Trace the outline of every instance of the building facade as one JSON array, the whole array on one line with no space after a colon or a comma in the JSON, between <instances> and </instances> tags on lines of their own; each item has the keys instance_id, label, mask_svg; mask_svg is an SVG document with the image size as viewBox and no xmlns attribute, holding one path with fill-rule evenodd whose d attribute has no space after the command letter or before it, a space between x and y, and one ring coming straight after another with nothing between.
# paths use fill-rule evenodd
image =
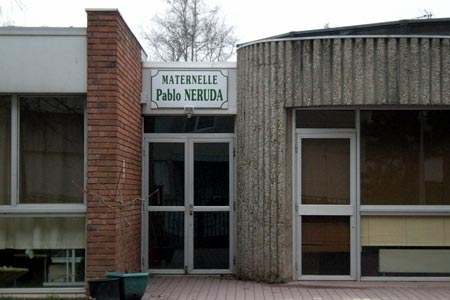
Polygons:
<instances>
[{"instance_id":1,"label":"building facade","mask_svg":"<svg viewBox=\"0 0 450 300\"><path fill-rule=\"evenodd\" d=\"M444 280L450 279L450 44L449 19L398 22L287 34L242 45L238 49L237 63L148 63L144 52L117 10L87 10L88 28L0 28L1 77L0 82L0 264L1 292L84 292L87 279L103 277L107 271L133 272L143 270L155 274L235 274L241 278L274 282L300 280Z\"/></svg>"},{"instance_id":2,"label":"building facade","mask_svg":"<svg viewBox=\"0 0 450 300\"><path fill-rule=\"evenodd\" d=\"M449 277L449 265L444 263L449 256L448 148L450 105L449 41L441 20L402 22L294 33L242 45L238 52L237 169L238 190L237 231L238 274L244 277L265 280L351 279L402 280Z\"/></svg>"}]
</instances>

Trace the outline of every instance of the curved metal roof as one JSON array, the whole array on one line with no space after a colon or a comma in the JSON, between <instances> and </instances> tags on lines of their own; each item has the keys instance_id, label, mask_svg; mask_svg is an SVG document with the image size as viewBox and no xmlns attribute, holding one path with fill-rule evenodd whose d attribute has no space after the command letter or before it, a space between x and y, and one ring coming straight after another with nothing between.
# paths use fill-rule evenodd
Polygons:
<instances>
[{"instance_id":1,"label":"curved metal roof","mask_svg":"<svg viewBox=\"0 0 450 300\"><path fill-rule=\"evenodd\" d=\"M357 25L341 27L310 30L302 31L294 31L241 44L236 47L240 48L252 44L276 40L289 40L307 38L358 36L406 36L410 35L423 36L450 36L450 18L439 18L437 19L413 19L388 22Z\"/></svg>"}]
</instances>

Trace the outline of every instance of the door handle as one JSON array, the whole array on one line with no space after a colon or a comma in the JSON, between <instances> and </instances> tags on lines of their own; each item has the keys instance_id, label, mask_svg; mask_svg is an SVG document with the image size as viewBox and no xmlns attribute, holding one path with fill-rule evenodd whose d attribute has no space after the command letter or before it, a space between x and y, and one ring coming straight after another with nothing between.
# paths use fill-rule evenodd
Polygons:
<instances>
[{"instance_id":1,"label":"door handle","mask_svg":"<svg viewBox=\"0 0 450 300\"><path fill-rule=\"evenodd\" d=\"M192 204L190 204L189 207L189 215L191 215L192 217L194 210L194 208Z\"/></svg>"}]
</instances>

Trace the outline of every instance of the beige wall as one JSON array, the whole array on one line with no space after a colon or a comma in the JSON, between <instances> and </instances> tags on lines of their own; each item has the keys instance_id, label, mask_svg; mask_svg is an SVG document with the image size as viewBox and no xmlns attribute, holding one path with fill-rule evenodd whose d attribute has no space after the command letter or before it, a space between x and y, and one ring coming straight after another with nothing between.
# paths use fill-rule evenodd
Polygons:
<instances>
[{"instance_id":1,"label":"beige wall","mask_svg":"<svg viewBox=\"0 0 450 300\"><path fill-rule=\"evenodd\" d=\"M363 216L361 219L361 245L364 246L450 246L450 217L446 216L438 216L434 217L422 216Z\"/></svg>"},{"instance_id":2,"label":"beige wall","mask_svg":"<svg viewBox=\"0 0 450 300\"><path fill-rule=\"evenodd\" d=\"M333 39L327 38L290 41L262 42L248 45L238 50L237 77L238 87L237 136L237 273L239 277L268 281L288 281L293 279L292 220L292 125L290 120L291 108L310 107L350 107L375 106L392 107L406 106L410 107L441 106L450 104L450 42L448 38L413 37L391 38L340 37Z\"/></svg>"}]
</instances>

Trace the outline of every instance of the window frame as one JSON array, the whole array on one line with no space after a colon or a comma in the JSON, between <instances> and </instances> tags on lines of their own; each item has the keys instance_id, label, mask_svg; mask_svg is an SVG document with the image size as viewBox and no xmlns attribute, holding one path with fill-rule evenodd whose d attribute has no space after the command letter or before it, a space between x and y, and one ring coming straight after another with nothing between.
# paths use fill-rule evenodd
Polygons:
<instances>
[{"instance_id":1,"label":"window frame","mask_svg":"<svg viewBox=\"0 0 450 300\"><path fill-rule=\"evenodd\" d=\"M4 94L10 97L11 105L11 166L10 170L11 174L11 185L10 200L8 205L0 205L0 217L84 217L86 221L87 194L85 193L87 185L87 99L86 94L28 94L22 96L26 97L80 97L84 98L83 105L83 180L83 203L46 203L24 204L19 203L20 195L19 178L20 174L19 170L20 162L20 102L21 94ZM85 286L81 287L57 287L5 288L0 289L0 295L5 294L17 293L24 294L47 293L58 293L62 294L69 293L85 293ZM85 257L86 255L86 247L85 249Z\"/></svg>"},{"instance_id":2,"label":"window frame","mask_svg":"<svg viewBox=\"0 0 450 300\"><path fill-rule=\"evenodd\" d=\"M379 212L384 212L388 214L398 215L418 213L424 215L430 214L432 215L441 212L448 214L450 213L450 204L396 204L392 205L388 204L362 204L362 198L360 194L358 196L358 203L361 208L361 212L367 214L371 214ZM357 116L356 131L357 129L358 159L357 163L358 183L359 181L358 189L361 189L361 157L362 149L361 145L362 141L361 118L361 111L386 111L390 112L395 111L414 111L418 112L429 111L446 111L450 112L450 107L431 107L427 106L413 107L405 107L405 108L396 106L392 108L388 107L379 107L355 108ZM437 209L430 208L432 207ZM387 208L389 209L382 209Z\"/></svg>"},{"instance_id":3,"label":"window frame","mask_svg":"<svg viewBox=\"0 0 450 300\"><path fill-rule=\"evenodd\" d=\"M20 196L20 174L19 170L20 166L20 95L14 94L10 96L11 102L11 175L11 195L9 205L0 205L0 214L19 214L21 215L28 214L32 215L37 214L46 214L50 215L59 214L86 214L86 208L87 194L83 192L83 203L46 203L22 204L19 202ZM83 146L84 150L83 159L83 191L86 191L87 181L87 124L86 99L83 105L84 130L83 137ZM57 97L76 96L85 97L85 95L39 95L39 97L47 97L45 96ZM27 97L32 97L35 95L27 95Z\"/></svg>"},{"instance_id":4,"label":"window frame","mask_svg":"<svg viewBox=\"0 0 450 300\"><path fill-rule=\"evenodd\" d=\"M382 106L378 107L374 106L351 106L298 108L291 111L292 140L292 158L295 162L296 148L296 128L296 111L299 110L355 110L356 148L356 216L356 270L356 281L449 281L450 277L416 277L386 276L382 277L378 276L362 276L361 267L361 216L450 216L450 205L361 205L361 134L360 111L379 110L391 111L400 110L424 110L428 111L437 110L441 110L450 111L450 106L437 105L435 106L409 106ZM295 182L297 174L294 167L292 170L293 182L294 188L292 189L293 209L293 219L296 215L296 208L295 204L296 194ZM293 241L297 241L296 221L293 225L292 235ZM296 266L296 258L294 254L292 257L292 265ZM295 276L298 271L294 269L294 275L292 279L297 280ZM296 250L296 243L293 243L293 254Z\"/></svg>"}]
</instances>

